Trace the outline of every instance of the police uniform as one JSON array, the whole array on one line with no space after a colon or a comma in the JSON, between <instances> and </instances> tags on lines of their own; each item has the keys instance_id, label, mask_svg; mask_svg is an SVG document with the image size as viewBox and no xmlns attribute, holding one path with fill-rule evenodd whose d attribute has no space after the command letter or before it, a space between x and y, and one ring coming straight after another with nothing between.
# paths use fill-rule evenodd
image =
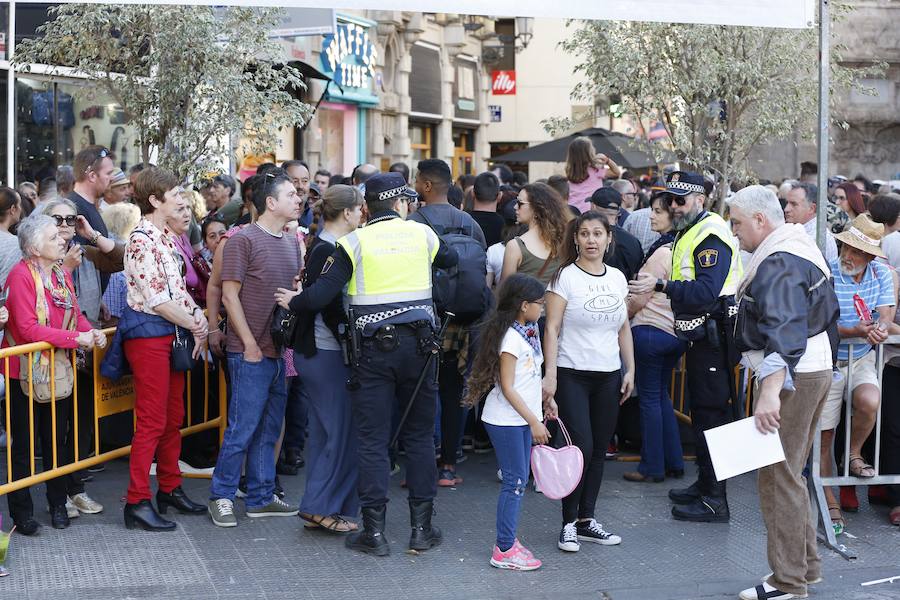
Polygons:
<instances>
[{"instance_id":1,"label":"police uniform","mask_svg":"<svg viewBox=\"0 0 900 600\"><path fill-rule=\"evenodd\" d=\"M671 511L675 519L708 522L722 522L730 519L724 483L717 483L703 431L731 422L733 413L729 400L734 395L733 368L738 360L733 341L733 324L736 313L734 297L742 272L739 249L727 223L718 214L702 211L688 226L677 234L673 247L671 280L657 284L670 298L675 320L676 335L690 342L686 356L687 387L689 391L692 425L696 441L698 480L688 488L671 490L668 495L676 504ZM685 196L691 193L706 194L702 175L686 172L673 172L667 181L667 191L677 196Z\"/></svg>"},{"instance_id":2,"label":"police uniform","mask_svg":"<svg viewBox=\"0 0 900 600\"><path fill-rule=\"evenodd\" d=\"M445 269L456 265L457 255L427 226L402 219L398 213L391 210L372 214L366 226L338 239L335 252L327 261L316 283L301 293L290 305L305 310L319 310L346 288L346 299L353 315L351 325L360 341L357 355L352 362L354 380L351 390L354 423L358 436L359 492L364 528L346 539L350 548L383 556L390 551L383 535L390 470L388 451L394 414L413 403L399 436L407 455L407 483L412 527L411 549L424 550L440 542L440 531L430 523L436 490L436 469L433 440L437 392L434 373L436 361L428 362L436 326L432 295L432 264ZM417 197L399 173L376 174L366 182L366 202ZM427 364L429 370L417 395L412 399L413 390Z\"/></svg>"}]
</instances>

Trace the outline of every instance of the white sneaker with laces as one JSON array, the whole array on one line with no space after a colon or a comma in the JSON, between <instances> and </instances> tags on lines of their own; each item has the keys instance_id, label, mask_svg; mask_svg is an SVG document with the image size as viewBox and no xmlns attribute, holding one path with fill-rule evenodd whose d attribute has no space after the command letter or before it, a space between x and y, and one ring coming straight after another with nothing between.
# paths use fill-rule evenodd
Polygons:
<instances>
[{"instance_id":1,"label":"white sneaker with laces","mask_svg":"<svg viewBox=\"0 0 900 600\"><path fill-rule=\"evenodd\" d=\"M579 537L576 530L576 526L575 522L564 524L560 533L558 543L558 548L564 551L571 552L576 552L580 550Z\"/></svg>"},{"instance_id":2,"label":"white sneaker with laces","mask_svg":"<svg viewBox=\"0 0 900 600\"><path fill-rule=\"evenodd\" d=\"M622 541L620 536L608 533L603 529L601 524L597 523L593 518L586 522L578 522L576 527L578 540L586 542L597 543L603 545L618 545Z\"/></svg>"},{"instance_id":3,"label":"white sneaker with laces","mask_svg":"<svg viewBox=\"0 0 900 600\"><path fill-rule=\"evenodd\" d=\"M75 506L79 512L87 514L96 514L102 512L104 507L102 505L91 498L84 492L81 493L69 498L69 502Z\"/></svg>"}]
</instances>

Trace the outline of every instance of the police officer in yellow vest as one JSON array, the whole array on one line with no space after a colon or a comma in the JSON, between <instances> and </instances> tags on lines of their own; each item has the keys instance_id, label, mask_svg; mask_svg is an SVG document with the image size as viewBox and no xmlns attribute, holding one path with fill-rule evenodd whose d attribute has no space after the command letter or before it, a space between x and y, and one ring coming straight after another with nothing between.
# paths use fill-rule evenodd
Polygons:
<instances>
[{"instance_id":1,"label":"police officer in yellow vest","mask_svg":"<svg viewBox=\"0 0 900 600\"><path fill-rule=\"evenodd\" d=\"M380 556L389 554L389 545L384 536L387 495L390 473L388 450L394 413L402 414L409 403L413 403L399 436L407 456L407 481L412 529L409 547L422 552L441 542L441 532L431 524L437 477L433 438L437 392L434 373L436 362L427 362L427 356L435 345L436 320L432 298L432 264L444 269L457 265L457 252L444 244L428 226L405 220L409 202L417 197L400 173L375 174L367 181L365 195L369 218L365 227L338 239L336 252L328 259L317 281L289 302L293 311L319 311L344 290L360 340L358 356L353 360L354 379L350 389L354 423L358 436L358 491L362 510L363 530L346 538L347 547ZM432 373L427 374L415 399L411 395L427 363Z\"/></svg>"},{"instance_id":2,"label":"police officer in yellow vest","mask_svg":"<svg viewBox=\"0 0 900 600\"><path fill-rule=\"evenodd\" d=\"M672 201L677 233L674 245L671 280L658 280L644 272L628 285L631 292L638 294L653 290L666 293L670 298L675 320L676 336L689 342L686 358L687 382L696 447L698 480L687 488L669 490L669 497L676 504L671 511L676 520L704 522L728 522L729 513L724 482L717 483L703 432L733 420L729 399L736 396L733 369L738 357L733 341L733 325L736 312L734 295L742 273L739 250L727 224L719 215L705 210L707 195L704 178L697 173L676 171L667 178L666 187Z\"/></svg>"}]
</instances>

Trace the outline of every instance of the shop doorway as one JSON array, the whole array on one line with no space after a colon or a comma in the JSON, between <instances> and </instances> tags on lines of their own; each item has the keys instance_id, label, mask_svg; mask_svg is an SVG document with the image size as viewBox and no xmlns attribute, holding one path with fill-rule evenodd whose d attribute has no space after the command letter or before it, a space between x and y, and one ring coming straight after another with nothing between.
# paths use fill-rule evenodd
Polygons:
<instances>
[{"instance_id":1,"label":"shop doorway","mask_svg":"<svg viewBox=\"0 0 900 600\"><path fill-rule=\"evenodd\" d=\"M453 128L453 133L454 151L452 167L452 176L455 181L459 176L473 174L475 137L475 132L471 130Z\"/></svg>"}]
</instances>

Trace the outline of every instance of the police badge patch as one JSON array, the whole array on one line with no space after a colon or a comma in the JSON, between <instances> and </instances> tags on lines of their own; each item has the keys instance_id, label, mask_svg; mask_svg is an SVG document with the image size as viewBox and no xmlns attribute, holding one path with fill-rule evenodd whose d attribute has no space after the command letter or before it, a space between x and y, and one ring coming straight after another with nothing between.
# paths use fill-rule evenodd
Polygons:
<instances>
[{"instance_id":1,"label":"police badge patch","mask_svg":"<svg viewBox=\"0 0 900 600\"><path fill-rule=\"evenodd\" d=\"M326 260L323 266L322 270L320 274L322 275L326 274L334 263L334 258L330 256L326 259Z\"/></svg>"},{"instance_id":2,"label":"police badge patch","mask_svg":"<svg viewBox=\"0 0 900 600\"><path fill-rule=\"evenodd\" d=\"M718 260L718 250L714 249L707 249L702 251L697 255L698 261L701 267L706 268L712 267L716 265Z\"/></svg>"}]
</instances>

